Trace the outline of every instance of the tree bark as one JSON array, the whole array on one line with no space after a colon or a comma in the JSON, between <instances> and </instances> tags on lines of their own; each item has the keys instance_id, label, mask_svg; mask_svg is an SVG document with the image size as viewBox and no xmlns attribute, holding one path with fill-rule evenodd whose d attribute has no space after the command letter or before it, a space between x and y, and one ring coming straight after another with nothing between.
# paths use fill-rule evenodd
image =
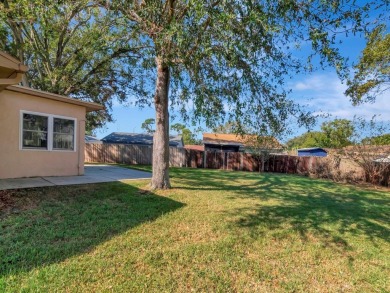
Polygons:
<instances>
[{"instance_id":1,"label":"tree bark","mask_svg":"<svg viewBox=\"0 0 390 293\"><path fill-rule=\"evenodd\" d=\"M154 99L156 114L156 129L153 140L153 165L152 167L153 171L151 185L151 189L168 189L171 187L169 177L169 118L168 107L169 77L169 67L165 65L161 57L156 58L157 71L156 90Z\"/></svg>"}]
</instances>

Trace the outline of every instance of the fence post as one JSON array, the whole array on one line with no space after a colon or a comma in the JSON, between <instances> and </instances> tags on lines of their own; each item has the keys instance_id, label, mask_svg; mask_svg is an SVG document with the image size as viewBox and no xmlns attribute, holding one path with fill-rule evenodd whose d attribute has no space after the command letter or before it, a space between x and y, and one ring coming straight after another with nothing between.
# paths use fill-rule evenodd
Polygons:
<instances>
[{"instance_id":1,"label":"fence post","mask_svg":"<svg viewBox=\"0 0 390 293\"><path fill-rule=\"evenodd\" d=\"M286 160L285 165L285 173L288 173L288 168L289 170L288 166L289 168L289 160L288 156L285 156L285 162Z\"/></svg>"}]
</instances>

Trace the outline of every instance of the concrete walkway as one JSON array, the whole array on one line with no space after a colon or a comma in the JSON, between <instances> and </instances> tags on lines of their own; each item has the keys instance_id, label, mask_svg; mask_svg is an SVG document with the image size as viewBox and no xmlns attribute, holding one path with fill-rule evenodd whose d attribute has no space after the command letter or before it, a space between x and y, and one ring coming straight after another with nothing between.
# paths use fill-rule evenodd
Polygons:
<instances>
[{"instance_id":1,"label":"concrete walkway","mask_svg":"<svg viewBox=\"0 0 390 293\"><path fill-rule=\"evenodd\" d=\"M81 184L96 183L128 180L143 179L150 179L152 174L148 172L146 172L109 165L85 165L85 175L81 176L71 176L49 177L20 178L14 179L0 179L0 190L13 189L37 187L51 186L68 185Z\"/></svg>"}]
</instances>

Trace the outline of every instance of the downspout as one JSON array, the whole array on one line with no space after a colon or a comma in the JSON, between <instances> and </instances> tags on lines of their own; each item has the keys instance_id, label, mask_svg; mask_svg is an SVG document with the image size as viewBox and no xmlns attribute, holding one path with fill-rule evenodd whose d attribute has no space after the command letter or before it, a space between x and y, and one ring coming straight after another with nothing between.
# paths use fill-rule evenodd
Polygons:
<instances>
[{"instance_id":1,"label":"downspout","mask_svg":"<svg viewBox=\"0 0 390 293\"><path fill-rule=\"evenodd\" d=\"M79 143L78 144L78 174L79 176L84 175L84 162L85 142L85 136L84 138L85 132L85 120L79 120L78 131L79 132L78 139Z\"/></svg>"}]
</instances>

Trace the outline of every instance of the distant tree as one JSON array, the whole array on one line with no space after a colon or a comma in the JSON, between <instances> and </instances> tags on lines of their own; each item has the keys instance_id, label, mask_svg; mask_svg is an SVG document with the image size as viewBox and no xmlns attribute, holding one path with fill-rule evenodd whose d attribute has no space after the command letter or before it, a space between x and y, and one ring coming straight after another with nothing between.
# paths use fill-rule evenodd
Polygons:
<instances>
[{"instance_id":1,"label":"distant tree","mask_svg":"<svg viewBox=\"0 0 390 293\"><path fill-rule=\"evenodd\" d=\"M175 131L179 134L181 134L184 128L185 130L186 126L184 124L178 123L174 123L176 124L171 125L171 129Z\"/></svg>"},{"instance_id":2,"label":"distant tree","mask_svg":"<svg viewBox=\"0 0 390 293\"><path fill-rule=\"evenodd\" d=\"M386 134L385 134L372 137L364 138L361 143L364 144L382 145L390 145L390 133Z\"/></svg>"},{"instance_id":3,"label":"distant tree","mask_svg":"<svg viewBox=\"0 0 390 293\"><path fill-rule=\"evenodd\" d=\"M171 125L171 129L175 131L180 135L182 136L183 141L185 145L199 144L201 142L195 138L195 136L185 125L178 123Z\"/></svg>"},{"instance_id":4,"label":"distant tree","mask_svg":"<svg viewBox=\"0 0 390 293\"><path fill-rule=\"evenodd\" d=\"M153 125L155 125L155 119L151 118L146 119L143 123L142 122L141 128L147 132L148 134L152 134L156 131L153 129Z\"/></svg>"},{"instance_id":5,"label":"distant tree","mask_svg":"<svg viewBox=\"0 0 390 293\"><path fill-rule=\"evenodd\" d=\"M349 145L352 143L351 139L354 134L354 126L351 120L344 119L336 119L329 122L324 122L321 126L322 134L319 138L319 144L321 147L336 148L341 148Z\"/></svg>"},{"instance_id":6,"label":"distant tree","mask_svg":"<svg viewBox=\"0 0 390 293\"><path fill-rule=\"evenodd\" d=\"M318 147L322 147L321 142L323 139L323 133L321 132L316 131L312 132L308 132L301 135L293 138L288 141L287 141L286 145L287 149L297 149L301 148Z\"/></svg>"},{"instance_id":7,"label":"distant tree","mask_svg":"<svg viewBox=\"0 0 390 293\"><path fill-rule=\"evenodd\" d=\"M373 138L374 143L376 143L378 145L390 145L390 133L386 134L384 134Z\"/></svg>"},{"instance_id":8,"label":"distant tree","mask_svg":"<svg viewBox=\"0 0 390 293\"><path fill-rule=\"evenodd\" d=\"M350 97L352 101L355 105L365 101L374 101L377 94L390 88L390 34L386 32L386 28L385 25L380 25L368 35L367 45L363 52L358 64L356 64L354 68L355 70L353 79L347 82L348 88L345 93L346 95Z\"/></svg>"}]
</instances>

